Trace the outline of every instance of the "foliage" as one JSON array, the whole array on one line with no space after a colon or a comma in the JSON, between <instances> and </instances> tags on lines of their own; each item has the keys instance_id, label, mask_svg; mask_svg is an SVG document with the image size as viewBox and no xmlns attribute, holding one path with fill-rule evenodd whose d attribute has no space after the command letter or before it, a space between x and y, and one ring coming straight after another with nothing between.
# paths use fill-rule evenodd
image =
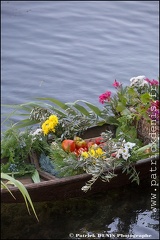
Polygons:
<instances>
[{"instance_id":1,"label":"foliage","mask_svg":"<svg viewBox=\"0 0 160 240\"><path fill-rule=\"evenodd\" d=\"M16 123L4 134L2 142L2 157L7 158L10 165L2 166L4 171L8 170L12 165L12 172L14 172L12 163L16 167L25 163L24 159L28 157L34 151L40 156L39 161L41 168L57 177L71 176L83 173L91 174L92 178L81 188L85 192L89 190L99 177L102 181L108 181L117 175L113 172L117 166L122 167L122 171L130 175L131 181L136 181L139 185L139 173L136 172L135 163L140 159L144 159L153 155L158 155L158 137L152 141L151 137L146 141L139 136L139 130L148 134L143 127L139 129L139 121L145 120L146 125L151 125L153 120L156 125L156 135L159 118L159 95L158 88L159 82L156 80L150 80L144 76L140 76L129 79L131 82L130 86L124 86L115 80L113 84L117 91L113 98L111 92L107 91L99 96L99 101L103 104L103 108L101 109L90 103L83 100L78 100L73 103L65 103L53 98L38 98L39 102L34 102L12 106L14 108L13 115L20 111L20 116L26 116L27 118ZM102 142L98 144L94 144L86 149L82 148L80 152L65 152L61 144L64 139L74 139L79 136L90 127L104 124L105 123L115 125L116 133L114 137L112 132L106 131L101 134ZM152 146L157 150L152 152ZM31 129L36 126L36 130ZM24 132L19 131L24 128ZM7 117L6 122L10 119ZM20 166L18 170L20 173Z\"/></svg>"},{"instance_id":2,"label":"foliage","mask_svg":"<svg viewBox=\"0 0 160 240\"><path fill-rule=\"evenodd\" d=\"M8 107L15 109L4 121L3 124L8 122L10 118L14 116L18 116L18 115L22 117L26 116L27 118L19 121L14 124L13 128L19 129L28 127L29 126L39 126L36 124L42 125L47 119L51 115L57 115L59 123L56 127L56 137L61 137L61 139L73 137L75 135L80 134L90 127L96 125L102 124L103 118L102 114L100 109L94 105L86 101L82 100L78 100L72 103L64 103L56 99L52 98L38 98L38 100L43 102L31 102L23 104L17 105L2 105ZM46 101L49 102L50 103L46 103Z\"/></svg>"},{"instance_id":3,"label":"foliage","mask_svg":"<svg viewBox=\"0 0 160 240\"><path fill-rule=\"evenodd\" d=\"M131 83L130 86L123 86L120 82L114 81L113 86L117 89L117 93L111 98L111 92L107 91L99 96L99 100L104 106L102 112L103 116L106 116L106 122L117 125L117 135L122 131L125 135L127 141L134 141L137 136L138 120L145 119L150 125L153 118L153 111L156 115L154 118L159 122L159 82L156 80L150 80L144 76L139 76L130 79ZM108 117L111 115L113 116L110 122ZM156 105L154 110L152 105ZM153 92L154 89L154 94ZM151 112L152 109L152 114Z\"/></svg>"},{"instance_id":4,"label":"foliage","mask_svg":"<svg viewBox=\"0 0 160 240\"><path fill-rule=\"evenodd\" d=\"M158 141L156 144L157 152L152 153L151 151L147 151L154 146L155 148L155 143L149 144L144 147L140 147L135 143L130 142L126 142L125 138L120 137L119 139L115 138L111 138L111 132L106 131L101 134L103 141L103 146L100 145L103 150L103 154L98 156L94 152L98 147L94 145L89 149L89 154L84 152L81 155L79 162L82 162L83 168L88 174L92 174L92 179L88 181L88 183L81 189L85 192L89 190L95 181L99 178L103 181L110 181L110 179L117 176L114 172L116 167L121 166L122 168L122 172L125 172L130 175L131 181L136 181L139 185L139 175L136 171L134 166L135 162L140 159L144 159L153 154L158 154Z\"/></svg>"},{"instance_id":5,"label":"foliage","mask_svg":"<svg viewBox=\"0 0 160 240\"><path fill-rule=\"evenodd\" d=\"M81 169L78 162L76 155L73 153L68 153L63 150L60 142L52 142L51 144L50 151L49 155L50 159L52 162L56 171L56 176L59 177L63 177L72 176L80 174L84 172L81 166Z\"/></svg>"},{"instance_id":6,"label":"foliage","mask_svg":"<svg viewBox=\"0 0 160 240\"><path fill-rule=\"evenodd\" d=\"M13 127L10 128L4 132L1 143L1 159L5 160L1 162L1 171L12 175L19 175L19 176L23 175L28 174L32 175L35 171L35 166L29 162L29 157L32 153L32 151L36 151L38 153L44 152L46 147L48 147L48 146L47 142L42 140L42 138L46 138L42 135L40 138L40 134L34 134L30 129L26 128L24 132L23 132L18 129L12 128Z\"/></svg>"},{"instance_id":7,"label":"foliage","mask_svg":"<svg viewBox=\"0 0 160 240\"><path fill-rule=\"evenodd\" d=\"M9 191L13 198L15 198L14 196L8 187L9 184L11 184L17 187L23 196L27 209L30 215L29 205L28 205L29 203L37 220L38 221L39 221L36 213L31 199L27 190L23 184L19 181L15 179L7 174L3 173L1 173L1 188L6 189ZM4 180L8 180L8 182L6 183L4 183Z\"/></svg>"}]
</instances>

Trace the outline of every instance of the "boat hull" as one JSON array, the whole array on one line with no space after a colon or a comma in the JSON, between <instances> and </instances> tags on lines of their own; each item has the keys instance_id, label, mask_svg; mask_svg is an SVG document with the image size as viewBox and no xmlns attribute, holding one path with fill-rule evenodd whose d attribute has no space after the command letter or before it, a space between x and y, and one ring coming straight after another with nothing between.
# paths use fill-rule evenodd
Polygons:
<instances>
[{"instance_id":1,"label":"boat hull","mask_svg":"<svg viewBox=\"0 0 160 240\"><path fill-rule=\"evenodd\" d=\"M92 185L92 188L85 193L81 189L87 181L91 179L91 175L87 174L83 174L69 177L61 178L50 177L50 175L47 176L45 172L41 171L40 175L43 179L43 181L39 183L33 183L25 184L25 186L28 191L33 202L56 201L61 200L65 200L69 198L82 197L86 197L96 193L102 193L114 188L118 188L126 185L131 184L131 181L126 173L122 173L122 167L117 167L114 172L118 175L113 178L108 182L104 182L99 179ZM140 180L148 178L151 178L151 169L153 165L153 162L156 163L158 173L159 166L158 161L160 157L153 157L146 159L137 161L135 165L137 172L139 172L139 176ZM16 197L16 201L7 190L3 189L1 191L1 203L12 203L16 202L19 203L24 202L23 196L20 192L16 187L12 187L11 190L13 195Z\"/></svg>"}]
</instances>

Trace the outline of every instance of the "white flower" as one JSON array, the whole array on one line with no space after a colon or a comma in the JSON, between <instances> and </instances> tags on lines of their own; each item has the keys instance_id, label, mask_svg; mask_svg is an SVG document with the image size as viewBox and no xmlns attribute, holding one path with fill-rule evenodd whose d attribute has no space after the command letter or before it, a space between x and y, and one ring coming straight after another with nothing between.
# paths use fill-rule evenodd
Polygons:
<instances>
[{"instance_id":1,"label":"white flower","mask_svg":"<svg viewBox=\"0 0 160 240\"><path fill-rule=\"evenodd\" d=\"M36 136L40 136L42 132L42 130L43 129L39 128L37 129L33 132L30 133L31 136L32 134L32 141L36 140ZM38 139L42 141L42 138L40 138Z\"/></svg>"},{"instance_id":2,"label":"white flower","mask_svg":"<svg viewBox=\"0 0 160 240\"><path fill-rule=\"evenodd\" d=\"M128 142L124 144L124 147L128 149L131 149L137 144L135 143Z\"/></svg>"},{"instance_id":3,"label":"white flower","mask_svg":"<svg viewBox=\"0 0 160 240\"><path fill-rule=\"evenodd\" d=\"M128 159L128 157L132 156L129 154L129 150L126 148L123 149L122 158L126 160Z\"/></svg>"},{"instance_id":4,"label":"white flower","mask_svg":"<svg viewBox=\"0 0 160 240\"><path fill-rule=\"evenodd\" d=\"M123 152L123 150L124 149L120 148L117 153L116 158L120 158Z\"/></svg>"},{"instance_id":5,"label":"white flower","mask_svg":"<svg viewBox=\"0 0 160 240\"><path fill-rule=\"evenodd\" d=\"M40 128L36 129L33 133L30 134L33 136L40 135L42 133L42 129Z\"/></svg>"},{"instance_id":6,"label":"white flower","mask_svg":"<svg viewBox=\"0 0 160 240\"><path fill-rule=\"evenodd\" d=\"M141 76L133 77L130 79L131 83L130 86L141 87L143 87L145 85L149 86L149 84L145 79L147 78L143 75Z\"/></svg>"},{"instance_id":7,"label":"white flower","mask_svg":"<svg viewBox=\"0 0 160 240\"><path fill-rule=\"evenodd\" d=\"M116 158L118 158L122 157L123 159L127 160L129 156L130 158L131 154L130 156L129 152L128 148L120 148L117 153Z\"/></svg>"}]
</instances>

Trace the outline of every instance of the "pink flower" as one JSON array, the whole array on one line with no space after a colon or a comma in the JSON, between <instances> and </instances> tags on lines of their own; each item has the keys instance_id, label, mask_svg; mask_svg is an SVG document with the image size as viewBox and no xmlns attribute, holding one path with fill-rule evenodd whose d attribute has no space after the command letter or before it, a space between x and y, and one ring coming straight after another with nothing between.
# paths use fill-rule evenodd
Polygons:
<instances>
[{"instance_id":1,"label":"pink flower","mask_svg":"<svg viewBox=\"0 0 160 240\"><path fill-rule=\"evenodd\" d=\"M158 81L153 79L154 80L150 80L147 78L144 79L151 85L157 85L158 87L159 83Z\"/></svg>"},{"instance_id":2,"label":"pink flower","mask_svg":"<svg viewBox=\"0 0 160 240\"><path fill-rule=\"evenodd\" d=\"M157 110L158 109L160 108L160 101L159 100L155 100L157 101L152 102L152 106L156 106Z\"/></svg>"},{"instance_id":3,"label":"pink flower","mask_svg":"<svg viewBox=\"0 0 160 240\"><path fill-rule=\"evenodd\" d=\"M116 88L120 87L121 85L121 83L116 81L116 78L114 82L112 85Z\"/></svg>"},{"instance_id":4,"label":"pink flower","mask_svg":"<svg viewBox=\"0 0 160 240\"><path fill-rule=\"evenodd\" d=\"M103 104L105 101L110 101L111 92L110 91L106 91L106 92L100 95L99 98L99 102Z\"/></svg>"}]
</instances>

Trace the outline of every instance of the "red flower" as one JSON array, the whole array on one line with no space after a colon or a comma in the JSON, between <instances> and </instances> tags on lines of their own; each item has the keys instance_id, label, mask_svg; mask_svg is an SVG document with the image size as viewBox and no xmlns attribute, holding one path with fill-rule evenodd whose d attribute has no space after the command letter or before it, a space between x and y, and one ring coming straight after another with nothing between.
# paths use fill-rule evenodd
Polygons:
<instances>
[{"instance_id":1,"label":"red flower","mask_svg":"<svg viewBox=\"0 0 160 240\"><path fill-rule=\"evenodd\" d=\"M105 101L110 101L111 92L110 91L106 91L106 92L100 95L99 98L99 102L103 104Z\"/></svg>"},{"instance_id":2,"label":"red flower","mask_svg":"<svg viewBox=\"0 0 160 240\"><path fill-rule=\"evenodd\" d=\"M150 80L147 78L144 79L151 85L155 85L158 86L159 84L159 82L158 81L153 79L154 80Z\"/></svg>"},{"instance_id":3,"label":"red flower","mask_svg":"<svg viewBox=\"0 0 160 240\"><path fill-rule=\"evenodd\" d=\"M155 100L157 101L152 102L152 105L156 106L157 110L158 109L160 108L160 104L159 100Z\"/></svg>"},{"instance_id":4,"label":"red flower","mask_svg":"<svg viewBox=\"0 0 160 240\"><path fill-rule=\"evenodd\" d=\"M120 87L121 85L121 83L116 81L116 78L114 82L112 85L116 88Z\"/></svg>"}]
</instances>

